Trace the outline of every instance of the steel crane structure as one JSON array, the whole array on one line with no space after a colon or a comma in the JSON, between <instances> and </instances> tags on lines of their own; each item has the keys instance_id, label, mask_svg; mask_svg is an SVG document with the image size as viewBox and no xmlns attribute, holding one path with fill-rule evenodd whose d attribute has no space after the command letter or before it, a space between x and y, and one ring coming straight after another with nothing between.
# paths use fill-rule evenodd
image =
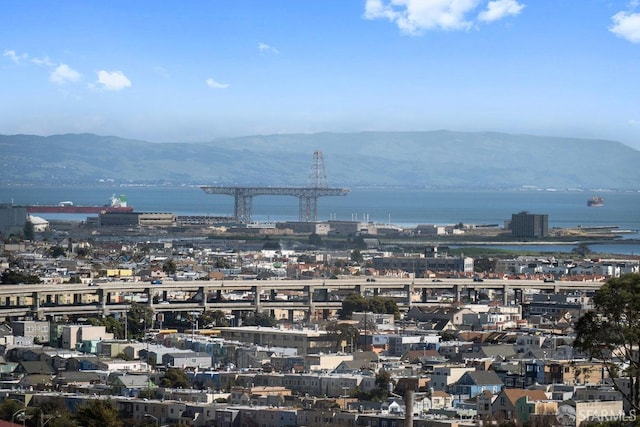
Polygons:
<instances>
[{"instance_id":1,"label":"steel crane structure","mask_svg":"<svg viewBox=\"0 0 640 427\"><path fill-rule=\"evenodd\" d=\"M328 196L345 196L350 192L350 188L330 188L327 181L323 155L321 151L315 151L313 155L313 162L306 187L250 187L228 186L203 186L199 187L207 194L217 194L230 195L234 197L234 219L240 222L247 223L252 221L253 211L253 197L263 195L271 195L280 196L285 195L299 197L299 222L316 222L318 215L318 198Z\"/></svg>"}]
</instances>

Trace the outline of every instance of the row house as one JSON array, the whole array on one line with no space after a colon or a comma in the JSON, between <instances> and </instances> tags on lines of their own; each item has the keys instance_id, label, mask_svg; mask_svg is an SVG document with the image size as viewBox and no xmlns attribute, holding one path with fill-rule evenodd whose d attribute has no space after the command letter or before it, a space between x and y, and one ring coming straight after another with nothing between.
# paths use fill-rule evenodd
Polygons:
<instances>
[{"instance_id":1,"label":"row house","mask_svg":"<svg viewBox=\"0 0 640 427\"><path fill-rule=\"evenodd\" d=\"M341 375L337 376L331 375L310 375L302 374L298 375L294 374L287 374L283 376L283 386L299 393L306 393L317 396L325 396L334 397L343 396L346 391L353 390L357 388L364 392L369 392L377 388L375 381L375 376L369 375Z\"/></svg>"},{"instance_id":2,"label":"row house","mask_svg":"<svg viewBox=\"0 0 640 427\"><path fill-rule=\"evenodd\" d=\"M493 371L477 371L476 370L467 372L457 381L449 387L449 392L455 396L467 398L472 398L486 391L496 394L502 389L504 385L498 375Z\"/></svg>"}]
</instances>

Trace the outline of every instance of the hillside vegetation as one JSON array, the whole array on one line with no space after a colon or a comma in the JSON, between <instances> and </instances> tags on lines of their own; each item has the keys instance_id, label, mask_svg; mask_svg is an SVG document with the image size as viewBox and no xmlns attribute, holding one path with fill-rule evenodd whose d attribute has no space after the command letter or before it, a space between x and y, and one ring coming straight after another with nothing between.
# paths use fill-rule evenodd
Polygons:
<instances>
[{"instance_id":1,"label":"hillside vegetation","mask_svg":"<svg viewBox=\"0 0 640 427\"><path fill-rule=\"evenodd\" d=\"M374 132L261 135L224 139L201 143L158 143L89 134L69 134L44 137L28 135L0 135L0 149L3 154L0 181L4 184L91 184L112 179L115 183L286 186L305 186L311 171L313 151L323 151L330 186L390 186L452 188L511 188L525 186L536 186L544 188L596 188L637 189L640 182L640 152L617 142L612 141L518 135L499 133L469 133L445 131L426 132Z\"/></svg>"}]
</instances>

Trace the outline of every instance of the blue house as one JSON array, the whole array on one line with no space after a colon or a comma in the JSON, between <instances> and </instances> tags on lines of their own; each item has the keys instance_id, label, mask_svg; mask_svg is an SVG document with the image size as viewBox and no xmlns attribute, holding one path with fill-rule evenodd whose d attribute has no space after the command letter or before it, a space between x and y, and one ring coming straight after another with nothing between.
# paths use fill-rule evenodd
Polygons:
<instances>
[{"instance_id":1,"label":"blue house","mask_svg":"<svg viewBox=\"0 0 640 427\"><path fill-rule=\"evenodd\" d=\"M458 396L472 398L486 391L496 394L500 392L504 386L503 382L497 374L493 371L471 371L465 373L458 381L450 386L449 392L455 396Z\"/></svg>"}]
</instances>

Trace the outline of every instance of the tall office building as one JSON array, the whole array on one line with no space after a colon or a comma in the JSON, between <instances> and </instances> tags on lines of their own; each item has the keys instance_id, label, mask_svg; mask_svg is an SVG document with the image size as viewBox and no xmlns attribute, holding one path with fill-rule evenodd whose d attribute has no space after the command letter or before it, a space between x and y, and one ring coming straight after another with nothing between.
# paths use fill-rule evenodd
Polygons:
<instances>
[{"instance_id":1,"label":"tall office building","mask_svg":"<svg viewBox=\"0 0 640 427\"><path fill-rule=\"evenodd\" d=\"M529 214L528 212L524 211L516 214L512 214L511 225L511 229L513 237L536 237L536 238L548 236L548 214Z\"/></svg>"}]
</instances>

